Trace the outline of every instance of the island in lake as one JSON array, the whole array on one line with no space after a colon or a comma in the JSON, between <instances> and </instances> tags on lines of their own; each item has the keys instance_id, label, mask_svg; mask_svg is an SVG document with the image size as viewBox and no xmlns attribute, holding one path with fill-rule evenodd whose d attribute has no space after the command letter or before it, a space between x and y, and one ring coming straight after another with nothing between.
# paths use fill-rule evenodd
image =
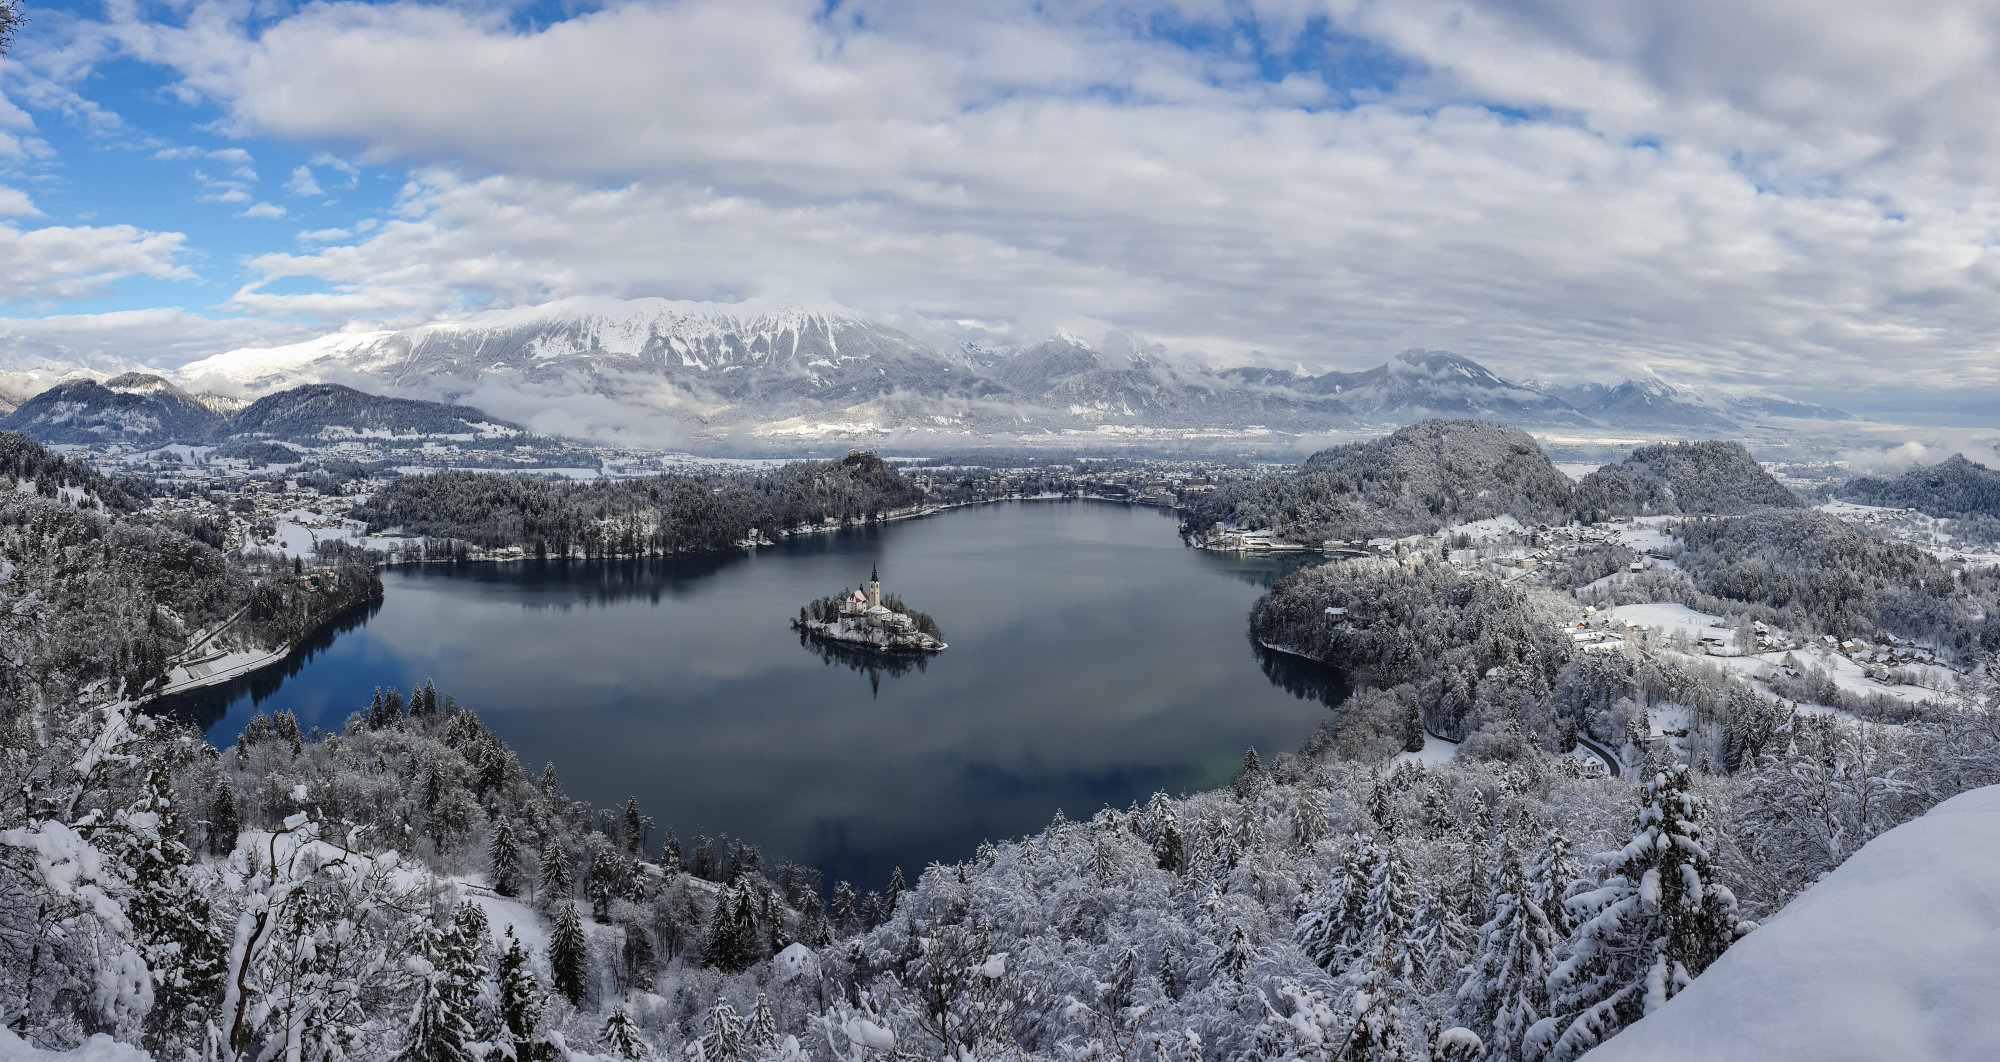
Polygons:
<instances>
[{"instance_id":1,"label":"island in lake","mask_svg":"<svg viewBox=\"0 0 2000 1062\"><path fill-rule=\"evenodd\" d=\"M908 608L894 595L883 597L878 570L872 568L869 581L862 587L815 601L801 608L793 626L816 639L890 652L933 653L948 648L935 621L927 614Z\"/></svg>"}]
</instances>

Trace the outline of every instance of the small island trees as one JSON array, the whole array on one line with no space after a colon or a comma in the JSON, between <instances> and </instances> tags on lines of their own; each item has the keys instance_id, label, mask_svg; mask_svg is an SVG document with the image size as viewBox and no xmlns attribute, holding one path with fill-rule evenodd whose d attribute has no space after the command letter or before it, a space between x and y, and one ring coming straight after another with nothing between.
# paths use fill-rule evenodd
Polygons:
<instances>
[{"instance_id":1,"label":"small island trees","mask_svg":"<svg viewBox=\"0 0 2000 1062\"><path fill-rule=\"evenodd\" d=\"M932 653L948 648L933 617L908 607L895 595L883 596L877 571L872 569L868 583L856 589L816 600L801 609L792 626L814 638L888 652Z\"/></svg>"}]
</instances>

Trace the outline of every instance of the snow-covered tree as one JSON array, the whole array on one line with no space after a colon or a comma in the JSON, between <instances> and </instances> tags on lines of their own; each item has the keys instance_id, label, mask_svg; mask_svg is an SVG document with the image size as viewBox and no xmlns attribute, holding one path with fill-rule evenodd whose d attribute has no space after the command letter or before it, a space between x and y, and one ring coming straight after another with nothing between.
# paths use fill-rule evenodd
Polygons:
<instances>
[{"instance_id":1,"label":"snow-covered tree","mask_svg":"<svg viewBox=\"0 0 2000 1062\"><path fill-rule=\"evenodd\" d=\"M726 999L720 999L708 1010L700 1043L703 1058L708 1062L743 1062L743 1021Z\"/></svg>"},{"instance_id":2,"label":"snow-covered tree","mask_svg":"<svg viewBox=\"0 0 2000 1062\"><path fill-rule=\"evenodd\" d=\"M761 1050L776 1045L778 1041L778 1031L775 1016L766 993L759 990L751 1019L744 1034L744 1042L750 1047Z\"/></svg>"},{"instance_id":3,"label":"snow-covered tree","mask_svg":"<svg viewBox=\"0 0 2000 1062\"><path fill-rule=\"evenodd\" d=\"M1570 901L1584 916L1571 943L1571 954L1548 978L1553 1016L1538 1022L1528 1035L1532 1049L1555 1062L1568 1062L1672 999L1749 927L1739 920L1734 894L1720 880L1702 838L1703 801L1693 789L1693 774L1685 764L1657 769L1646 782L1632 839L1621 849L1594 857L1611 872L1600 887Z\"/></svg>"},{"instance_id":4,"label":"snow-covered tree","mask_svg":"<svg viewBox=\"0 0 2000 1062\"><path fill-rule=\"evenodd\" d=\"M1337 866L1334 878L1326 886L1315 891L1313 905L1296 923L1294 939L1310 960L1331 973L1340 973L1364 947L1369 928L1363 919L1376 862L1372 843L1365 834L1357 834L1353 839L1353 851Z\"/></svg>"},{"instance_id":5,"label":"snow-covered tree","mask_svg":"<svg viewBox=\"0 0 2000 1062\"><path fill-rule=\"evenodd\" d=\"M1538 902L1518 853L1510 847L1505 853L1491 904L1496 914L1480 929L1477 949L1457 994L1457 1019L1480 1036L1494 1062L1527 1062L1524 1044L1528 1030L1548 1013L1547 979L1557 961L1562 942Z\"/></svg>"},{"instance_id":6,"label":"snow-covered tree","mask_svg":"<svg viewBox=\"0 0 2000 1062\"><path fill-rule=\"evenodd\" d=\"M496 815L490 832L488 848L488 880L495 892L502 897L515 897L520 891L524 853L512 820L504 815Z\"/></svg>"},{"instance_id":7,"label":"snow-covered tree","mask_svg":"<svg viewBox=\"0 0 2000 1062\"><path fill-rule=\"evenodd\" d=\"M500 1023L496 1038L511 1046L517 1060L526 1059L537 1042L543 1010L543 992L532 971L528 952L509 925L505 931L506 946L500 953L496 972L499 992L498 1006Z\"/></svg>"},{"instance_id":8,"label":"snow-covered tree","mask_svg":"<svg viewBox=\"0 0 2000 1062\"><path fill-rule=\"evenodd\" d=\"M553 989L575 1006L581 1006L587 990L588 950L580 914L574 901L566 901L557 908L557 917L549 941L549 962Z\"/></svg>"},{"instance_id":9,"label":"snow-covered tree","mask_svg":"<svg viewBox=\"0 0 2000 1062\"><path fill-rule=\"evenodd\" d=\"M606 1050L617 1059L636 1060L644 1058L650 1049L641 1035L637 1024L631 1017L622 1002L613 1008L604 1025L602 1039Z\"/></svg>"},{"instance_id":10,"label":"snow-covered tree","mask_svg":"<svg viewBox=\"0 0 2000 1062\"><path fill-rule=\"evenodd\" d=\"M469 1046L473 1039L471 1024L464 1008L468 1005L460 986L455 983L447 953L448 931L439 931L425 920L412 943L422 951L409 960L417 981L415 1001L403 1035L402 1046L395 1056L396 1062L475 1062Z\"/></svg>"},{"instance_id":11,"label":"snow-covered tree","mask_svg":"<svg viewBox=\"0 0 2000 1062\"><path fill-rule=\"evenodd\" d=\"M539 875L535 900L550 910L555 910L557 905L572 898L574 890L569 857L559 833L552 830L545 837L540 853Z\"/></svg>"}]
</instances>

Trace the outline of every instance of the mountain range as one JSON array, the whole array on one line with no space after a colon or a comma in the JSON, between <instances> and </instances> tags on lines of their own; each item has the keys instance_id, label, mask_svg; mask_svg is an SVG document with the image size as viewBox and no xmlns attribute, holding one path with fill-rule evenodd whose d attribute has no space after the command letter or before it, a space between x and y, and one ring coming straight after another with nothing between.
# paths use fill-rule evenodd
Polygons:
<instances>
[{"instance_id":1,"label":"mountain range","mask_svg":"<svg viewBox=\"0 0 2000 1062\"><path fill-rule=\"evenodd\" d=\"M1435 416L1481 418L1527 427L1730 433L1777 418L1845 419L1842 412L1785 400L1693 391L1651 377L1608 385L1556 387L1505 380L1471 359L1447 352L1411 350L1367 371L1311 373L1265 368L1213 368L1176 362L1114 335L1101 344L1065 333L1009 349L931 343L891 326L839 308L734 306L661 300L573 299L541 307L492 311L463 320L396 331L344 333L285 347L234 350L187 364L169 375L197 406L203 394L263 395L309 383L336 382L374 391L442 401L473 399L543 430L611 434L625 423L661 417L695 440L745 431L764 438L873 438L911 432L1018 437L1083 432L1163 437L1278 433L1309 434L1393 426ZM104 382L126 400L87 395L111 416L131 416L133 390ZM589 423L537 424L538 414L590 407ZM160 431L180 415L163 410Z\"/></svg>"}]
</instances>

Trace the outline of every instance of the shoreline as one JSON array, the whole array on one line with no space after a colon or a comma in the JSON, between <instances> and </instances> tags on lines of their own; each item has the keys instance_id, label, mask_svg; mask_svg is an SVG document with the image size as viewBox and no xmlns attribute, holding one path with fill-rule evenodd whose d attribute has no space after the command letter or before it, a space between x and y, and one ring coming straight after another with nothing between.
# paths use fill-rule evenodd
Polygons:
<instances>
[{"instance_id":1,"label":"shoreline","mask_svg":"<svg viewBox=\"0 0 2000 1062\"><path fill-rule=\"evenodd\" d=\"M546 555L494 556L497 552L523 549L517 545L492 548L467 546L486 555L461 559L443 558L381 561L378 566L386 568L440 564L503 564L536 561L625 560L679 557L746 551L779 545L789 538L824 534L938 515L955 510L1008 502L1091 501L1172 512L1178 508L1094 494L1043 494L1039 495L1013 495L968 501L933 504L883 515L873 519L782 531L777 538L763 535L760 541L740 541L730 546L663 553L612 554L589 557L573 554L566 556ZM456 540L438 539L446 544Z\"/></svg>"},{"instance_id":2,"label":"shoreline","mask_svg":"<svg viewBox=\"0 0 2000 1062\"><path fill-rule=\"evenodd\" d=\"M169 676L175 671L190 671L190 678L164 685L134 702L134 709L141 709L165 699L224 684L285 663L344 616L382 600L383 594L379 593L332 611L294 640L280 647L256 653L232 653L197 661L180 663L168 669ZM232 658L239 658L219 670L197 677L192 676L190 668ZM205 641L221 632L219 628L200 640Z\"/></svg>"}]
</instances>

